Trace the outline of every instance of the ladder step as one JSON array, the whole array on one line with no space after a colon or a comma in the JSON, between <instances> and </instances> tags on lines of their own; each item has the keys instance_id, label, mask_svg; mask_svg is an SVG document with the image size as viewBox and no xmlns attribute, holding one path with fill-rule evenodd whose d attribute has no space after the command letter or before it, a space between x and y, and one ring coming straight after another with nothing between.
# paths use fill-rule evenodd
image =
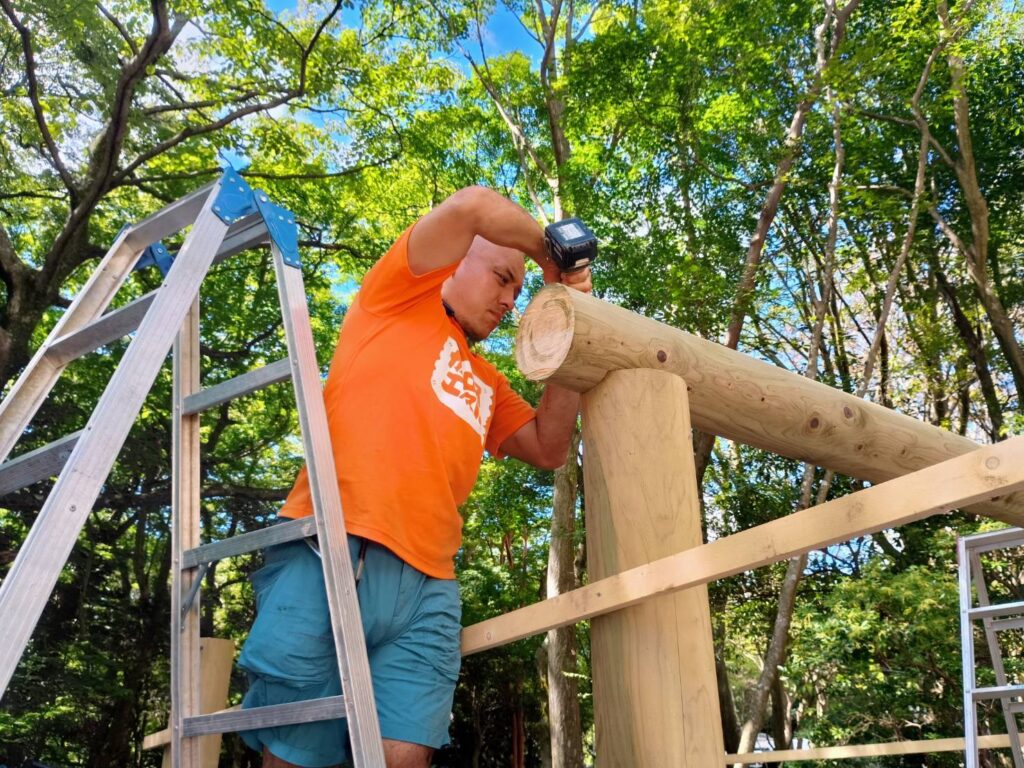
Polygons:
<instances>
[{"instance_id":1,"label":"ladder step","mask_svg":"<svg viewBox=\"0 0 1024 768\"><path fill-rule=\"evenodd\" d=\"M1024 685L1007 685L1001 686L978 688L971 692L974 701L1019 697L1024 696Z\"/></svg>"},{"instance_id":2,"label":"ladder step","mask_svg":"<svg viewBox=\"0 0 1024 768\"><path fill-rule=\"evenodd\" d=\"M143 319L159 288L134 300L119 309L108 312L87 325L54 341L47 350L47 356L59 364L63 365L135 331ZM257 214L235 222L229 229L214 258L215 264L266 240L268 235L265 223Z\"/></svg>"},{"instance_id":3,"label":"ladder step","mask_svg":"<svg viewBox=\"0 0 1024 768\"><path fill-rule=\"evenodd\" d=\"M79 431L64 436L46 445L8 461L0 466L0 497L16 491L59 473L73 450L83 430Z\"/></svg>"},{"instance_id":4,"label":"ladder step","mask_svg":"<svg viewBox=\"0 0 1024 768\"><path fill-rule=\"evenodd\" d=\"M219 712L183 719L182 736L187 737L241 731L259 728L341 718L345 718L345 697L340 695L326 698L240 710L224 710Z\"/></svg>"},{"instance_id":5,"label":"ladder step","mask_svg":"<svg viewBox=\"0 0 1024 768\"><path fill-rule=\"evenodd\" d=\"M55 340L47 350L47 355L60 364L65 364L135 331L141 322L158 292L155 290L140 297L120 308L107 313L81 328Z\"/></svg>"},{"instance_id":6,"label":"ladder step","mask_svg":"<svg viewBox=\"0 0 1024 768\"><path fill-rule=\"evenodd\" d=\"M263 529L238 535L228 539L203 545L183 552L181 569L194 568L204 563L209 563L294 540L316 535L316 524L313 515L303 518L275 524Z\"/></svg>"},{"instance_id":7,"label":"ladder step","mask_svg":"<svg viewBox=\"0 0 1024 768\"><path fill-rule=\"evenodd\" d=\"M971 619L982 619L1015 614L1024 613L1024 601L1013 602L977 607L969 609L968 613Z\"/></svg>"},{"instance_id":8,"label":"ladder step","mask_svg":"<svg viewBox=\"0 0 1024 768\"><path fill-rule=\"evenodd\" d=\"M1017 546L1024 546L1024 529L1015 527L962 537L969 552L985 553L992 550Z\"/></svg>"},{"instance_id":9,"label":"ladder step","mask_svg":"<svg viewBox=\"0 0 1024 768\"><path fill-rule=\"evenodd\" d=\"M992 621L991 626L994 631L1002 631L1016 629L1024 629L1024 617L1018 617L1020 618L1004 619L997 619Z\"/></svg>"},{"instance_id":10,"label":"ladder step","mask_svg":"<svg viewBox=\"0 0 1024 768\"><path fill-rule=\"evenodd\" d=\"M182 415L194 415L236 398L290 378L291 368L289 358L284 358L275 362L233 378L189 396L184 399Z\"/></svg>"}]
</instances>

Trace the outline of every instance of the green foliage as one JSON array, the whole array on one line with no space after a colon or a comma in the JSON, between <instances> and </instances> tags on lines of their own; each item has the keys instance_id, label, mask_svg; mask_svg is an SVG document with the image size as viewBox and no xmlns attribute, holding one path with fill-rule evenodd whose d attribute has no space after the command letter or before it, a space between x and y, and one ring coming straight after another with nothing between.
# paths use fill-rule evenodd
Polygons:
<instances>
[{"instance_id":1,"label":"green foliage","mask_svg":"<svg viewBox=\"0 0 1024 768\"><path fill-rule=\"evenodd\" d=\"M118 102L126 69L153 28L152 4L126 0L105 4L28 0L14 10L31 33L37 83L34 103L20 36L7 14L0 17L0 376L7 387L83 285L121 228L215 177L223 156L245 166L246 177L297 216L314 333L324 369L357 281L405 228L452 192L467 184L486 183L548 217L556 205L586 220L602 240L594 285L604 299L718 341L730 322L750 240L781 158L794 157L748 305L742 350L804 375L826 254L837 118L844 152L832 298L815 375L830 385L856 392L909 219L921 135L910 102L942 33L934 3L866 0L855 10L798 142L787 141L792 115L815 84L815 33L823 8L814 2L611 2L562 4L551 68L542 74L542 46L496 53L492 13L541 31L534 3L340 4L301 4L280 13L255 0L176 4L167 23L189 20L167 52L141 69L130 99ZM949 52L965 60L974 158L992 229L987 261L995 288L1012 319L1024 304L1024 163L1019 149L1024 123L1024 13L1018 2L985 1L961 21L963 34L934 56L918 102L934 139L926 158L926 187L868 398L981 441L1023 432L1019 395L961 254L936 219L970 243L972 222L957 168L965 149L954 124ZM0 763L35 757L59 765L141 765L140 735L163 725L167 707L170 374L163 371L103 492L0 709ZM952 736L960 733L952 536L974 525L945 517L812 553L800 590L783 682L794 703L797 734L817 744ZM465 509L465 544L458 559L466 625L544 597L551 477L508 460L488 459ZM270 521L302 461L290 391L280 384L203 416L203 534L212 539L257 528ZM541 763L547 747L542 641L535 638L464 660L451 748L438 754L438 764L505 765L520 723L529 765ZM284 355L269 254L259 250L221 263L202 289L203 383L212 385ZM787 515L797 506L802 464L744 447L719 442L704 480L707 536L720 537ZM739 705L761 671L785 566L780 563L709 586L732 688ZM29 450L83 426L127 345L119 341L69 368L17 449ZM252 618L248 576L257 558L219 563L204 583L203 630L241 640ZM0 569L7 569L46 494L44 484L0 499ZM511 321L488 344L488 353L534 403L541 390L513 370ZM945 277L992 374L995 404L983 396L978 366L939 277ZM1020 599L1021 575L1013 557L989 562L997 594ZM120 306L160 285L152 270L132 275L113 302ZM584 730L591 726L586 625L579 627ZM856 491L857 482L837 477L831 496ZM558 156L554 126L572 151ZM86 211L77 229L69 212Z\"/></svg>"}]
</instances>

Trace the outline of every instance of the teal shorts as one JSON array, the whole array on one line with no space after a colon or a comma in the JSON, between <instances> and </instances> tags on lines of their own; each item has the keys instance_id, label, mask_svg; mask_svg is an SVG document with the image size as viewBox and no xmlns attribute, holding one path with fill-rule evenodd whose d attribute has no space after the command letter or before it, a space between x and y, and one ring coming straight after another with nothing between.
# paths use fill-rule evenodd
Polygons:
<instances>
[{"instance_id":1,"label":"teal shorts","mask_svg":"<svg viewBox=\"0 0 1024 768\"><path fill-rule=\"evenodd\" d=\"M430 578L408 565L383 546L367 541L364 566L357 589L382 737L436 748L447 744L453 697L460 666L461 605L456 581ZM248 708L332 696L341 694L321 561L305 539L267 548L264 567L252 575L258 612L238 663L249 675L250 686L241 706ZM345 719L266 728L240 733L247 746L261 753L265 747L278 758L306 768L321 768L346 763L349 757L347 727ZM353 567L357 562L362 538L348 537Z\"/></svg>"}]
</instances>

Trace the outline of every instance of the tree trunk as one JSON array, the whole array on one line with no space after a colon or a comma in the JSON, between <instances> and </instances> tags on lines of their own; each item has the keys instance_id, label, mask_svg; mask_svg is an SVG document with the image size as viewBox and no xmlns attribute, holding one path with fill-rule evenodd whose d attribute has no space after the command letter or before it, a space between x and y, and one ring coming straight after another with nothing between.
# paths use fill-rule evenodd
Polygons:
<instances>
[{"instance_id":1,"label":"tree trunk","mask_svg":"<svg viewBox=\"0 0 1024 768\"><path fill-rule=\"evenodd\" d=\"M576 674L577 670L577 643L575 626L570 625L549 631L547 635L547 661L548 703L552 768L576 768L582 765L582 731ZM575 529L578 476L578 455L580 434L577 430L570 445L566 465L555 472L554 498L548 561L547 584L547 598L576 589L574 533Z\"/></svg>"},{"instance_id":2,"label":"tree trunk","mask_svg":"<svg viewBox=\"0 0 1024 768\"><path fill-rule=\"evenodd\" d=\"M961 244L960 248L967 261L968 272L973 282L999 344L1005 356L1013 377L1018 398L1024 396L1024 350L1016 339L1012 323L1000 298L997 293L989 272L989 209L978 180L969 116L969 106L964 61L954 52L947 56L951 77L951 91L954 107L954 118L959 155L954 166L971 220L972 242L968 245ZM955 34L949 15L946 0L938 2L938 14L944 30L949 34Z\"/></svg>"},{"instance_id":3,"label":"tree trunk","mask_svg":"<svg viewBox=\"0 0 1024 768\"><path fill-rule=\"evenodd\" d=\"M983 342L960 306L955 289L941 271L936 270L935 275L941 292L950 310L955 326L965 345L977 375L991 423L991 435L993 442L1004 439L1002 409L994 382L991 375Z\"/></svg>"}]
</instances>

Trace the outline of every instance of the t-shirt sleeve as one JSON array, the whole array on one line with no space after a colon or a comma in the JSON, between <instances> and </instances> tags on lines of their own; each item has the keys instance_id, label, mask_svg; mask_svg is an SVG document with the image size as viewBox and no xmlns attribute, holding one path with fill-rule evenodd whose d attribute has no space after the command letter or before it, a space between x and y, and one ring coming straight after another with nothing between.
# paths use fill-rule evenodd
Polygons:
<instances>
[{"instance_id":1,"label":"t-shirt sleeve","mask_svg":"<svg viewBox=\"0 0 1024 768\"><path fill-rule=\"evenodd\" d=\"M418 275L413 274L409 266L408 255L408 239L414 225L404 231L383 257L372 267L363 280L357 299L364 310L380 316L400 313L426 299L437 295L440 286L456 269L458 262Z\"/></svg>"},{"instance_id":2,"label":"t-shirt sleeve","mask_svg":"<svg viewBox=\"0 0 1024 768\"><path fill-rule=\"evenodd\" d=\"M500 449L501 444L523 426L536 416L535 409L513 390L505 377L498 372L498 379L495 391L495 412L489 428L485 445L487 451L493 456L500 458L504 456Z\"/></svg>"}]
</instances>

